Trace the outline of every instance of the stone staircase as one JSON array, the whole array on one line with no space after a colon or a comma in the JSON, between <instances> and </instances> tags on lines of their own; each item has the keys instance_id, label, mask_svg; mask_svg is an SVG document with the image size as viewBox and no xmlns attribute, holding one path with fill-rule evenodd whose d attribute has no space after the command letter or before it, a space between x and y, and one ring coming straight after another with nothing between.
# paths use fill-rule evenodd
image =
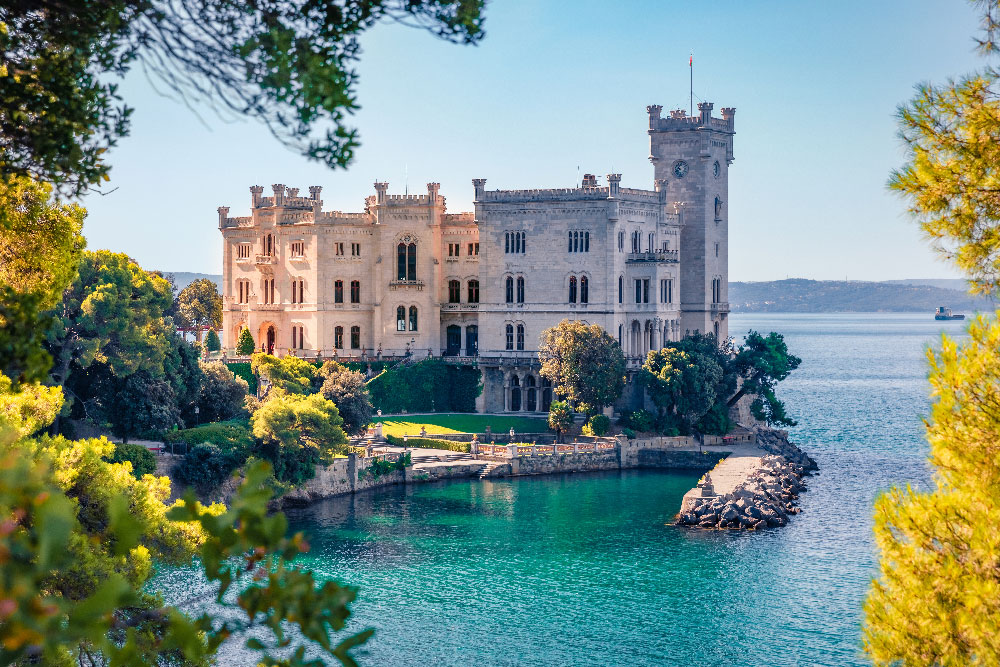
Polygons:
<instances>
[{"instance_id":1,"label":"stone staircase","mask_svg":"<svg viewBox=\"0 0 1000 667\"><path fill-rule=\"evenodd\" d=\"M430 454L411 455L411 461L414 465L422 463L457 462L476 460L471 454L467 453L453 452L442 450L440 454L428 455Z\"/></svg>"},{"instance_id":2,"label":"stone staircase","mask_svg":"<svg viewBox=\"0 0 1000 667\"><path fill-rule=\"evenodd\" d=\"M483 479L488 477L494 469L505 464L498 462L492 462L492 461L484 464L480 469L478 475L479 479Z\"/></svg>"}]
</instances>

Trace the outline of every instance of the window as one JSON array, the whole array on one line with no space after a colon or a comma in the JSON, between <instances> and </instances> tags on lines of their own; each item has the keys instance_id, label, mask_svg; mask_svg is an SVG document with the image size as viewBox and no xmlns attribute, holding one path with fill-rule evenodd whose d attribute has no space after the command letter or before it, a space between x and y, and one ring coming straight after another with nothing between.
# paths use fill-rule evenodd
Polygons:
<instances>
[{"instance_id":1,"label":"window","mask_svg":"<svg viewBox=\"0 0 1000 667\"><path fill-rule=\"evenodd\" d=\"M648 236L648 240L647 244L648 252L652 253L655 249L654 242L654 234L649 232Z\"/></svg>"},{"instance_id":2,"label":"window","mask_svg":"<svg viewBox=\"0 0 1000 667\"><path fill-rule=\"evenodd\" d=\"M618 332L618 341L620 347L622 345L623 337L623 325L619 323Z\"/></svg>"},{"instance_id":3,"label":"window","mask_svg":"<svg viewBox=\"0 0 1000 667\"><path fill-rule=\"evenodd\" d=\"M461 245L458 243L448 243L448 257L460 257L460 249Z\"/></svg>"},{"instance_id":4,"label":"window","mask_svg":"<svg viewBox=\"0 0 1000 667\"><path fill-rule=\"evenodd\" d=\"M505 232L505 253L510 254L522 254L526 252L526 243L525 232Z\"/></svg>"},{"instance_id":5,"label":"window","mask_svg":"<svg viewBox=\"0 0 1000 667\"><path fill-rule=\"evenodd\" d=\"M296 304L300 304L304 303L304 281L301 279L293 279L291 283L291 303Z\"/></svg>"},{"instance_id":6,"label":"window","mask_svg":"<svg viewBox=\"0 0 1000 667\"><path fill-rule=\"evenodd\" d=\"M625 234L624 230L618 231L618 248L619 252L624 252L624 240Z\"/></svg>"},{"instance_id":7,"label":"window","mask_svg":"<svg viewBox=\"0 0 1000 667\"><path fill-rule=\"evenodd\" d=\"M505 328L506 341L505 342L505 350L513 350L514 346L514 330L512 324L507 324Z\"/></svg>"},{"instance_id":8,"label":"window","mask_svg":"<svg viewBox=\"0 0 1000 667\"><path fill-rule=\"evenodd\" d=\"M262 283L262 288L264 300L264 304L275 304L275 297L274 278L265 278Z\"/></svg>"},{"instance_id":9,"label":"window","mask_svg":"<svg viewBox=\"0 0 1000 667\"><path fill-rule=\"evenodd\" d=\"M415 305L409 307L409 331L418 331L418 310Z\"/></svg>"},{"instance_id":10,"label":"window","mask_svg":"<svg viewBox=\"0 0 1000 667\"><path fill-rule=\"evenodd\" d=\"M300 325L293 325L291 330L292 338L292 342L291 347L294 349L304 349L304 327Z\"/></svg>"},{"instance_id":11,"label":"window","mask_svg":"<svg viewBox=\"0 0 1000 667\"><path fill-rule=\"evenodd\" d=\"M715 243L714 247L715 251L715 257L719 257L719 243Z\"/></svg>"},{"instance_id":12,"label":"window","mask_svg":"<svg viewBox=\"0 0 1000 667\"><path fill-rule=\"evenodd\" d=\"M650 279L643 279L642 284L643 282L643 303L649 303L649 291Z\"/></svg>"},{"instance_id":13,"label":"window","mask_svg":"<svg viewBox=\"0 0 1000 667\"><path fill-rule=\"evenodd\" d=\"M360 327L355 325L351 327L350 333L351 339L351 349L360 349L361 346L360 341Z\"/></svg>"},{"instance_id":14,"label":"window","mask_svg":"<svg viewBox=\"0 0 1000 667\"><path fill-rule=\"evenodd\" d=\"M635 279L635 303L639 304L642 303L649 303L649 279Z\"/></svg>"},{"instance_id":15,"label":"window","mask_svg":"<svg viewBox=\"0 0 1000 667\"><path fill-rule=\"evenodd\" d=\"M304 241L295 241L291 243L291 257L296 258L300 258L304 256Z\"/></svg>"},{"instance_id":16,"label":"window","mask_svg":"<svg viewBox=\"0 0 1000 667\"><path fill-rule=\"evenodd\" d=\"M350 296L352 304L360 304L360 281L355 280L351 281L350 288L351 292Z\"/></svg>"},{"instance_id":17,"label":"window","mask_svg":"<svg viewBox=\"0 0 1000 667\"><path fill-rule=\"evenodd\" d=\"M669 250L669 241L664 240L662 244L662 251L666 252L667 251Z\"/></svg>"},{"instance_id":18,"label":"window","mask_svg":"<svg viewBox=\"0 0 1000 667\"><path fill-rule=\"evenodd\" d=\"M514 298L513 277L508 276L505 281L505 302L509 304L513 302Z\"/></svg>"},{"instance_id":19,"label":"window","mask_svg":"<svg viewBox=\"0 0 1000 667\"><path fill-rule=\"evenodd\" d=\"M274 255L274 243L272 234L268 234L263 237L262 247L264 255L269 257Z\"/></svg>"},{"instance_id":20,"label":"window","mask_svg":"<svg viewBox=\"0 0 1000 667\"><path fill-rule=\"evenodd\" d=\"M517 277L517 302L523 304L525 300L525 282L523 277Z\"/></svg>"},{"instance_id":21,"label":"window","mask_svg":"<svg viewBox=\"0 0 1000 667\"><path fill-rule=\"evenodd\" d=\"M632 248L632 253L636 253L640 252L639 243L640 245L640 233L637 231L633 231L631 236Z\"/></svg>"},{"instance_id":22,"label":"window","mask_svg":"<svg viewBox=\"0 0 1000 667\"><path fill-rule=\"evenodd\" d=\"M523 324L518 324L517 327L516 350L524 350L525 331Z\"/></svg>"},{"instance_id":23,"label":"window","mask_svg":"<svg viewBox=\"0 0 1000 667\"><path fill-rule=\"evenodd\" d=\"M581 276L580 281L580 303L585 304L589 302L589 282L587 276Z\"/></svg>"},{"instance_id":24,"label":"window","mask_svg":"<svg viewBox=\"0 0 1000 667\"><path fill-rule=\"evenodd\" d=\"M360 243L351 243L351 255L355 257L361 257L361 247Z\"/></svg>"},{"instance_id":25,"label":"window","mask_svg":"<svg viewBox=\"0 0 1000 667\"><path fill-rule=\"evenodd\" d=\"M399 243L397 247L397 280L416 281L416 243L411 243L407 244Z\"/></svg>"},{"instance_id":26,"label":"window","mask_svg":"<svg viewBox=\"0 0 1000 667\"><path fill-rule=\"evenodd\" d=\"M448 290L449 294L448 299L449 303L460 303L461 285L459 280L450 280L448 284Z\"/></svg>"},{"instance_id":27,"label":"window","mask_svg":"<svg viewBox=\"0 0 1000 667\"><path fill-rule=\"evenodd\" d=\"M618 303L621 304L623 303L624 279L624 276L619 276L618 285Z\"/></svg>"},{"instance_id":28,"label":"window","mask_svg":"<svg viewBox=\"0 0 1000 667\"><path fill-rule=\"evenodd\" d=\"M715 217L716 222L720 221L722 216L722 205L723 203L720 197L716 196L714 201Z\"/></svg>"},{"instance_id":29,"label":"window","mask_svg":"<svg viewBox=\"0 0 1000 667\"><path fill-rule=\"evenodd\" d=\"M468 283L468 295L467 295L469 303L479 303L479 280L470 280Z\"/></svg>"},{"instance_id":30,"label":"window","mask_svg":"<svg viewBox=\"0 0 1000 667\"><path fill-rule=\"evenodd\" d=\"M589 252L589 231L577 231L573 230L568 232L568 251L572 253L583 252Z\"/></svg>"},{"instance_id":31,"label":"window","mask_svg":"<svg viewBox=\"0 0 1000 667\"><path fill-rule=\"evenodd\" d=\"M672 303L672 279L660 279L660 303Z\"/></svg>"},{"instance_id":32,"label":"window","mask_svg":"<svg viewBox=\"0 0 1000 667\"><path fill-rule=\"evenodd\" d=\"M334 242L335 256L344 256L345 252L344 251L344 242Z\"/></svg>"},{"instance_id":33,"label":"window","mask_svg":"<svg viewBox=\"0 0 1000 667\"><path fill-rule=\"evenodd\" d=\"M250 280L238 280L237 283L238 303L243 304L249 303L250 297Z\"/></svg>"},{"instance_id":34,"label":"window","mask_svg":"<svg viewBox=\"0 0 1000 667\"><path fill-rule=\"evenodd\" d=\"M250 257L251 245L247 243L241 243L237 245L237 255L238 259L247 259Z\"/></svg>"},{"instance_id":35,"label":"window","mask_svg":"<svg viewBox=\"0 0 1000 667\"><path fill-rule=\"evenodd\" d=\"M569 283L569 303L576 303L577 299L577 280L575 276L571 276Z\"/></svg>"},{"instance_id":36,"label":"window","mask_svg":"<svg viewBox=\"0 0 1000 667\"><path fill-rule=\"evenodd\" d=\"M468 243L468 250L467 254L470 256L479 256L479 243L477 242L475 243Z\"/></svg>"},{"instance_id":37,"label":"window","mask_svg":"<svg viewBox=\"0 0 1000 667\"><path fill-rule=\"evenodd\" d=\"M335 303L341 304L344 303L344 288L342 280L335 280Z\"/></svg>"},{"instance_id":38,"label":"window","mask_svg":"<svg viewBox=\"0 0 1000 667\"><path fill-rule=\"evenodd\" d=\"M336 349L344 349L344 330L342 326L336 326L334 332L335 336L334 345Z\"/></svg>"},{"instance_id":39,"label":"window","mask_svg":"<svg viewBox=\"0 0 1000 667\"><path fill-rule=\"evenodd\" d=\"M406 331L406 311L404 306L398 306L396 311L397 327L397 331Z\"/></svg>"}]
</instances>

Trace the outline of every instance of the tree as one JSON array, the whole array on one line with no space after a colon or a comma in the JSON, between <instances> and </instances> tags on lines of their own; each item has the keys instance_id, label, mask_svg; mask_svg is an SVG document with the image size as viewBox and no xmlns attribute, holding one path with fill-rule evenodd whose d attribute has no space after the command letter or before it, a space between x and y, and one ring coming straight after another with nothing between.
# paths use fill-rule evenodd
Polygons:
<instances>
[{"instance_id":1,"label":"tree","mask_svg":"<svg viewBox=\"0 0 1000 667\"><path fill-rule=\"evenodd\" d=\"M541 333L539 351L542 375L552 381L556 392L566 397L567 401L581 411L593 414L614 403L621 395L624 388L625 360L620 345L597 324L589 325L567 319Z\"/></svg>"},{"instance_id":2,"label":"tree","mask_svg":"<svg viewBox=\"0 0 1000 667\"><path fill-rule=\"evenodd\" d=\"M279 481L300 484L314 476L316 464L330 461L334 454L345 452L348 440L342 428L343 421L336 406L318 393L306 396L289 394L280 389L272 389L271 396L251 417L252 432L259 442L259 452L261 457L273 463L275 476Z\"/></svg>"},{"instance_id":3,"label":"tree","mask_svg":"<svg viewBox=\"0 0 1000 667\"><path fill-rule=\"evenodd\" d=\"M333 361L326 361L317 374L323 379L319 393L336 405L343 420L343 429L350 434L358 434L363 432L371 421L373 409L365 378L363 374Z\"/></svg>"},{"instance_id":4,"label":"tree","mask_svg":"<svg viewBox=\"0 0 1000 667\"><path fill-rule=\"evenodd\" d=\"M207 333L205 345L208 352L217 352L221 350L221 341L215 328L211 328Z\"/></svg>"},{"instance_id":5,"label":"tree","mask_svg":"<svg viewBox=\"0 0 1000 667\"><path fill-rule=\"evenodd\" d=\"M788 353L787 346L782 335L771 331L766 337L750 330L745 341L738 351L732 363L735 370L742 380L740 388L728 401L728 406L733 406L745 395L756 396L750 408L756 418L771 424L794 426L796 422L786 415L784 405L776 396L774 390L776 383L783 380L800 365L801 359Z\"/></svg>"},{"instance_id":6,"label":"tree","mask_svg":"<svg viewBox=\"0 0 1000 667\"><path fill-rule=\"evenodd\" d=\"M642 368L642 380L661 416L661 429L674 428L683 433L690 433L698 422L710 411L718 398L725 398L719 394L725 374L715 355L701 350L669 346L662 349L650 352Z\"/></svg>"},{"instance_id":7,"label":"tree","mask_svg":"<svg viewBox=\"0 0 1000 667\"><path fill-rule=\"evenodd\" d=\"M52 203L50 186L22 178L0 178L0 371L17 382L44 379L52 362L50 355L44 350L45 333L51 325L52 316L47 312L60 301L64 287L75 277L77 264L85 244L82 234L82 225L86 212L78 205Z\"/></svg>"},{"instance_id":8,"label":"tree","mask_svg":"<svg viewBox=\"0 0 1000 667\"><path fill-rule=\"evenodd\" d=\"M316 367L306 360L290 355L280 358L264 353L254 353L251 360L251 368L254 374L269 381L273 389L277 389L289 394L306 395L317 391L321 382Z\"/></svg>"},{"instance_id":9,"label":"tree","mask_svg":"<svg viewBox=\"0 0 1000 667\"><path fill-rule=\"evenodd\" d=\"M231 419L243 413L244 401L248 393L248 383L242 378L238 377L224 364L220 362L212 362L202 365L202 380L198 402L200 419L207 422L222 421Z\"/></svg>"},{"instance_id":10,"label":"tree","mask_svg":"<svg viewBox=\"0 0 1000 667\"><path fill-rule=\"evenodd\" d=\"M236 348L236 354L240 356L249 356L254 354L255 350L255 342L248 328L244 327L240 333Z\"/></svg>"},{"instance_id":11,"label":"tree","mask_svg":"<svg viewBox=\"0 0 1000 667\"><path fill-rule=\"evenodd\" d=\"M222 323L222 298L214 281L206 278L202 278L193 281L181 290L177 298L177 311L186 326L195 327L196 341L201 342L202 327L220 328Z\"/></svg>"},{"instance_id":12,"label":"tree","mask_svg":"<svg viewBox=\"0 0 1000 667\"><path fill-rule=\"evenodd\" d=\"M548 424L549 428L555 431L557 442L561 442L562 436L565 433L572 427L573 421L573 412L569 404L564 401L555 400L551 402L548 418Z\"/></svg>"},{"instance_id":13,"label":"tree","mask_svg":"<svg viewBox=\"0 0 1000 667\"><path fill-rule=\"evenodd\" d=\"M130 465L133 476L141 479L143 475L156 473L156 457L146 446L134 444L122 443L115 445L114 451L111 457L107 459L110 463L123 463L127 461Z\"/></svg>"},{"instance_id":14,"label":"tree","mask_svg":"<svg viewBox=\"0 0 1000 667\"><path fill-rule=\"evenodd\" d=\"M111 425L113 433L127 443L129 437L154 431L163 431L182 423L180 411L178 407L176 394L170 383L165 378L157 378L144 371L140 371L124 378L110 377L110 383L116 388L110 396L102 397L105 402L103 413Z\"/></svg>"},{"instance_id":15,"label":"tree","mask_svg":"<svg viewBox=\"0 0 1000 667\"><path fill-rule=\"evenodd\" d=\"M187 102L207 102L233 114L255 116L281 141L330 167L346 166L358 145L357 132L346 124L346 116L358 108L355 93L360 35L382 19L424 27L440 37L459 43L475 43L482 37L482 0L299 0L285 3L267 0L249 5L210 0L193 0L180 5L159 0L104 0L67 6L50 0L30 0L0 6L0 174L18 174L49 182L75 195L109 178L104 153L128 133L131 114L113 78L125 76L137 58L170 91Z\"/></svg>"}]
</instances>

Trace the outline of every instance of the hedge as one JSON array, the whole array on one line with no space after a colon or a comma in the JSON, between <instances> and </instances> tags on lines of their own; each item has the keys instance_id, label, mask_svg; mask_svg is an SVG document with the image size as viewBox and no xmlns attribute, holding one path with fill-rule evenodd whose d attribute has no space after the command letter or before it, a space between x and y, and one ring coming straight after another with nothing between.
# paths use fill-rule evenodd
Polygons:
<instances>
[{"instance_id":1,"label":"hedge","mask_svg":"<svg viewBox=\"0 0 1000 667\"><path fill-rule=\"evenodd\" d=\"M249 394L256 395L258 390L258 381L256 376L252 371L250 362L232 362L226 364L229 369L234 375L247 381Z\"/></svg>"},{"instance_id":2,"label":"hedge","mask_svg":"<svg viewBox=\"0 0 1000 667\"><path fill-rule=\"evenodd\" d=\"M386 372L370 381L368 387L374 410L381 410L387 414L431 412L475 412L476 399L482 391L481 376L479 368L449 364L439 359L433 358Z\"/></svg>"},{"instance_id":3,"label":"hedge","mask_svg":"<svg viewBox=\"0 0 1000 667\"><path fill-rule=\"evenodd\" d=\"M224 422L215 422L191 428L169 432L163 437L167 443L185 442L190 445L209 444L213 445L224 451L236 451L249 452L254 443L248 422L244 420L233 420Z\"/></svg>"},{"instance_id":4,"label":"hedge","mask_svg":"<svg viewBox=\"0 0 1000 667\"><path fill-rule=\"evenodd\" d=\"M471 443L427 438L418 438L410 437L404 442L402 437L390 435L386 435L385 439L392 445L400 447L437 449L465 453L470 453L470 444Z\"/></svg>"}]
</instances>

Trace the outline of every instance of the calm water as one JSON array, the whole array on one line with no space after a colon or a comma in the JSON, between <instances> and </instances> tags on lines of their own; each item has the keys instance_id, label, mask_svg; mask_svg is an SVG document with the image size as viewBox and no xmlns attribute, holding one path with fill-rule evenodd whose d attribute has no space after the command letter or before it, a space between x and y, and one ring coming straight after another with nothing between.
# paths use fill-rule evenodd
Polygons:
<instances>
[{"instance_id":1,"label":"calm water","mask_svg":"<svg viewBox=\"0 0 1000 667\"><path fill-rule=\"evenodd\" d=\"M787 527L751 534L694 531L665 526L696 477L651 470L485 482L458 481L330 500L290 514L295 527L310 532L313 548L307 564L321 574L360 586L354 628L376 627L376 636L359 656L367 665L550 665L554 664L705 665L865 665L859 650L860 607L874 567L870 509L877 492L897 483L926 484L929 478L920 417L928 408L924 349L943 331L961 334L962 322L935 322L926 315L766 315L733 315L731 329L734 335L751 329L782 332L804 365L780 388L790 412L800 423L793 435L819 462L820 472L801 499L802 512ZM159 577L169 598L180 599L192 591L188 572L174 571Z\"/></svg>"}]
</instances>

